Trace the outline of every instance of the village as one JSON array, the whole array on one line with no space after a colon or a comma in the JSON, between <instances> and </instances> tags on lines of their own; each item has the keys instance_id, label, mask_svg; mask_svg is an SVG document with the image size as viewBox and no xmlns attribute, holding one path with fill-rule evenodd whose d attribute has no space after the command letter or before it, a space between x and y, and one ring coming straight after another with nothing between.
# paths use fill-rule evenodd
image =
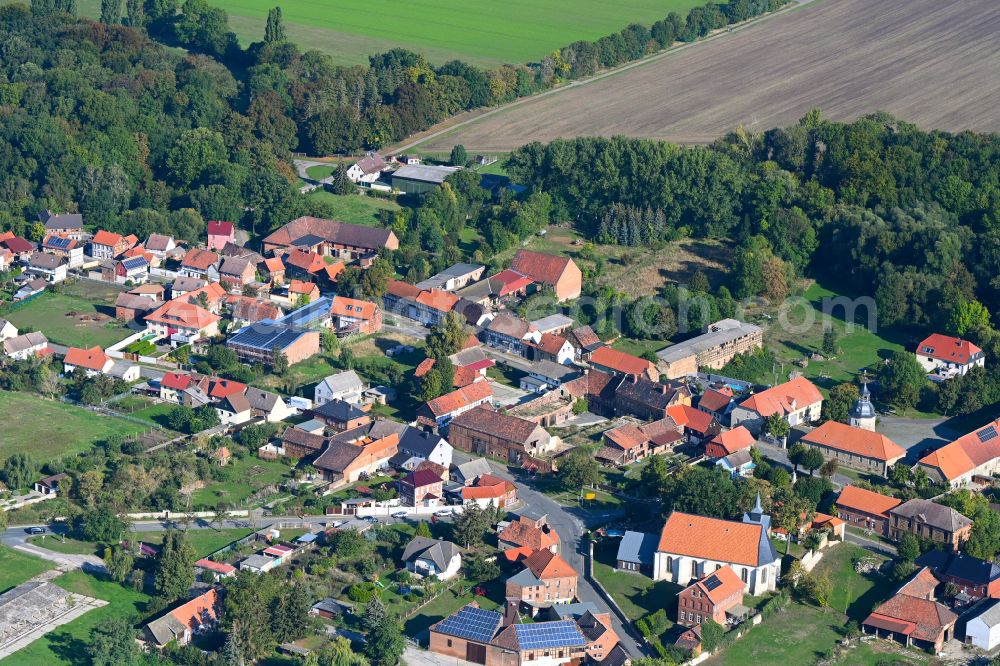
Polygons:
<instances>
[{"instance_id":1,"label":"village","mask_svg":"<svg viewBox=\"0 0 1000 666\"><path fill-rule=\"evenodd\" d=\"M864 370L855 383L856 395L835 419L820 388L800 371L768 387L724 376L726 365L765 346L762 324L724 318L680 342L640 356L621 350L569 315L582 292L584 274L571 257L521 248L501 271L460 261L414 284L380 272L380 258L400 248L393 230L304 216L265 235L253 251L232 222L209 221L205 241L193 246L156 233L145 239L88 228L80 214L44 214L38 243L7 233L0 237L0 270L14 276L7 288L12 306L0 325L5 362L52 361L66 382L112 386L96 401L77 400L100 413L123 418L129 400L163 419L146 446L190 449L214 468L283 470L260 498L247 490L236 504L219 495L183 509L150 510L124 518L139 527L126 547L138 560L158 561L169 541L143 540L143 529L238 530L240 537L200 553L190 566L197 580L177 603L142 625L147 649L212 645L228 582L248 574L312 580L308 629L276 650L300 659L337 637L363 644L370 604L383 605L403 623L406 664L586 664L622 666L644 658L697 662L768 634L789 602L826 608L847 589L841 608L854 624L836 647L920 658L970 649L992 654L1000 645L1000 570L986 541L1000 539L991 517L1000 458L999 420L932 447L908 430L899 443L876 406L878 388ZM76 346L58 332L17 327L18 314L81 285L112 289L116 340ZM98 602L34 578L0 595L5 655ZM984 352L967 340L930 331L911 354L929 382L949 382L987 364ZM95 556L61 560L71 530L56 520L9 527L4 545L98 571L112 567ZM44 505L79 488L66 471L31 478L31 490L8 501L7 511ZM394 171L393 186L416 196L438 187L453 170L408 163ZM386 163L371 156L351 167L352 181L370 187ZM521 305L542 295L551 302L545 314L524 319ZM370 358L346 361L357 348L390 334ZM878 594L861 613L851 586ZM311 365L336 351L342 366L318 365ZM303 381L284 381L300 368L310 368Z\"/></svg>"}]
</instances>

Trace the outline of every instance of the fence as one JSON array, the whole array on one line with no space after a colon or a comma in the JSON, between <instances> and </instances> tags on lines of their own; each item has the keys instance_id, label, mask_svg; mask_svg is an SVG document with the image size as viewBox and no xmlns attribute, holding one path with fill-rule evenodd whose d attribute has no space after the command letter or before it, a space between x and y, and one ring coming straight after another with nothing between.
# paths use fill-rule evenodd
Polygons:
<instances>
[{"instance_id":1,"label":"fence","mask_svg":"<svg viewBox=\"0 0 1000 666\"><path fill-rule=\"evenodd\" d=\"M646 640L643 636L638 635L631 620L623 611L614 598L594 575L594 542L590 541L588 545L587 554L585 561L585 577L594 587L616 615L625 629L629 632L639 648L643 650L648 654L648 649Z\"/></svg>"},{"instance_id":2,"label":"fence","mask_svg":"<svg viewBox=\"0 0 1000 666\"><path fill-rule=\"evenodd\" d=\"M12 312L17 310L34 300L42 296L47 293L44 289L43 291L30 295L27 297L18 301L12 302L5 306L8 312Z\"/></svg>"}]
</instances>

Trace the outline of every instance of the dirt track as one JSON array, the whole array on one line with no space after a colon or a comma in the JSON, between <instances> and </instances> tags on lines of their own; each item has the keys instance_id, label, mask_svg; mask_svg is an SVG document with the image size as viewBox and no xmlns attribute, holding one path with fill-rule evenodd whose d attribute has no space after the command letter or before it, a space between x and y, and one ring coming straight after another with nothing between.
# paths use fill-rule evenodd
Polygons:
<instances>
[{"instance_id":1,"label":"dirt track","mask_svg":"<svg viewBox=\"0 0 1000 666\"><path fill-rule=\"evenodd\" d=\"M742 123L762 129L793 123L811 108L819 107L828 119L847 120L882 109L922 127L956 130L1000 131L1000 3L995 0L819 0L807 6L711 41L599 80L518 104L420 144L422 150L447 151L456 143L476 151L506 151L530 141L585 135L622 135L661 138L681 143L706 143Z\"/></svg>"}]
</instances>

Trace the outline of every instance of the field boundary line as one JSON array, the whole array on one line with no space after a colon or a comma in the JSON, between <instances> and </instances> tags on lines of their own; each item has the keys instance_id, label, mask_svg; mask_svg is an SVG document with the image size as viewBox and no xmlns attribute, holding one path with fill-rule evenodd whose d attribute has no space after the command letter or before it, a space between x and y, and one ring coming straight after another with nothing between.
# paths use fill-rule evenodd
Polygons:
<instances>
[{"instance_id":1,"label":"field boundary line","mask_svg":"<svg viewBox=\"0 0 1000 666\"><path fill-rule=\"evenodd\" d=\"M490 117L532 101L591 84L641 66L656 62L669 56L756 26L776 17L805 8L823 0L795 0L795 2L775 11L742 23L728 31L724 29L704 38L678 45L640 59L546 91L518 99L512 102L490 109L457 123L429 133L393 146L385 152L396 154L415 149L434 139L440 138L483 119Z\"/></svg>"}]
</instances>

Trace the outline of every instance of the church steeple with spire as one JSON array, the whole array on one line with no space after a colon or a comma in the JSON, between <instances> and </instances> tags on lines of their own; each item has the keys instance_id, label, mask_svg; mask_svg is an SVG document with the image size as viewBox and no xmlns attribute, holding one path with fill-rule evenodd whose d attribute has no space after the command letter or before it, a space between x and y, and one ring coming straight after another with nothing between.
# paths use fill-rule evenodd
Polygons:
<instances>
[{"instance_id":1,"label":"church steeple with spire","mask_svg":"<svg viewBox=\"0 0 1000 666\"><path fill-rule=\"evenodd\" d=\"M868 388L868 379L866 373L862 379L862 387L860 395L858 399L854 404L849 413L849 422L851 426L860 428L871 431L875 431L877 416L875 409L871 401L871 397Z\"/></svg>"}]
</instances>

